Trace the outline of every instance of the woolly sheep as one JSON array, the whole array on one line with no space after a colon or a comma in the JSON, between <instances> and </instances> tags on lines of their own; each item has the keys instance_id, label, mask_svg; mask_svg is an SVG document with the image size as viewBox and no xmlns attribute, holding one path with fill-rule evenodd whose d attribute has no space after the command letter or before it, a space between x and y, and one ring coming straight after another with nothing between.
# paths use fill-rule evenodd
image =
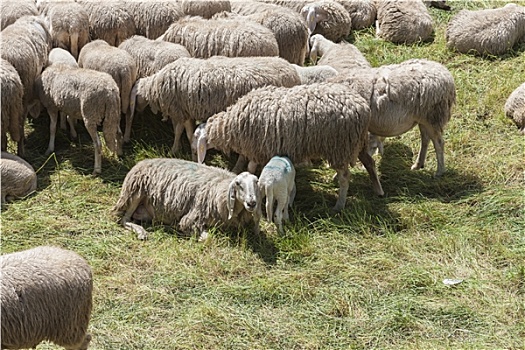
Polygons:
<instances>
[{"instance_id":1,"label":"woolly sheep","mask_svg":"<svg viewBox=\"0 0 525 350\"><path fill-rule=\"evenodd\" d=\"M88 14L81 5L73 1L53 1L45 4L40 12L46 17L49 24L49 29L52 36L53 43L53 47L59 47L70 51L76 60L79 52L85 44L89 42L89 26L90 26Z\"/></svg>"},{"instance_id":2,"label":"woolly sheep","mask_svg":"<svg viewBox=\"0 0 525 350\"><path fill-rule=\"evenodd\" d=\"M18 143L18 155L23 156L24 152L24 126L28 111L28 105L33 99L33 85L36 78L40 73L47 62L48 57L48 53L51 48L51 37L48 28L43 19L37 16L23 16L10 25L5 28L0 36L0 47L9 48L0 50L0 56L11 64L16 70L24 87L22 116L20 120L19 131L20 139Z\"/></svg>"},{"instance_id":3,"label":"woolly sheep","mask_svg":"<svg viewBox=\"0 0 525 350\"><path fill-rule=\"evenodd\" d=\"M514 122L519 129L521 133L525 134L525 83L521 85L513 91L507 100L504 107L506 116L514 121Z\"/></svg>"},{"instance_id":4,"label":"woolly sheep","mask_svg":"<svg viewBox=\"0 0 525 350\"><path fill-rule=\"evenodd\" d=\"M324 82L328 79L334 77L338 74L337 70L330 66L326 65L306 66L304 67L296 65L292 65L296 70L301 80L301 84L305 84L318 83Z\"/></svg>"},{"instance_id":5,"label":"woolly sheep","mask_svg":"<svg viewBox=\"0 0 525 350\"><path fill-rule=\"evenodd\" d=\"M343 73L348 70L363 68L367 69L371 67L370 64L361 52L354 45L344 41L336 44L318 33L310 37L310 45L311 49L310 54L310 61L319 65L327 65L332 67L340 73ZM321 56L321 60L317 61L318 56Z\"/></svg>"},{"instance_id":6,"label":"woolly sheep","mask_svg":"<svg viewBox=\"0 0 525 350\"><path fill-rule=\"evenodd\" d=\"M24 197L35 191L37 187L37 176L32 166L23 159L15 155L5 152L1 152L0 164L1 182L1 202L2 204L6 203L7 199Z\"/></svg>"},{"instance_id":7,"label":"woolly sheep","mask_svg":"<svg viewBox=\"0 0 525 350\"><path fill-rule=\"evenodd\" d=\"M411 59L399 64L388 65L370 69L359 69L341 74L329 80L330 82L345 83L356 90L368 101L371 108L371 119L369 128L373 141L377 145L382 142L382 138L400 135L418 125L421 135L421 148L412 169L419 169L424 167L425 160L429 141L432 140L436 152L437 164L436 176L441 176L445 172L443 131L451 116L451 110L456 98L454 79L446 67L437 62L421 59ZM370 148L370 155L375 152L375 148Z\"/></svg>"},{"instance_id":8,"label":"woolly sheep","mask_svg":"<svg viewBox=\"0 0 525 350\"><path fill-rule=\"evenodd\" d=\"M113 210L118 216L122 216L121 223L124 227L137 233L139 239L147 239L147 233L143 227L131 222L132 218L148 221L155 220L168 225L176 225L181 232L189 233L198 230L202 238L206 235L205 231L212 226L221 225L226 228L238 228L251 224L255 233L259 233L260 205L261 201L257 177L246 172L236 175L226 170L180 159L159 158L140 161L129 171L124 180L119 198Z\"/></svg>"},{"instance_id":9,"label":"woolly sheep","mask_svg":"<svg viewBox=\"0 0 525 350\"><path fill-rule=\"evenodd\" d=\"M378 195L384 195L375 168L375 162L367 152L367 133L370 120L370 108L367 101L345 84L336 84L323 83L295 86L290 88L270 86L257 89L247 94L226 110L211 117L203 126L197 142L198 161L203 162L207 148L215 148L226 153L233 151L242 155L250 161L249 171L253 172L256 164L266 164L274 155L287 156L294 163L320 158L325 159L337 172L339 183L339 195L334 210L338 211L344 209L349 183L349 165L354 166L358 157L366 168L372 181L374 190Z\"/></svg>"},{"instance_id":10,"label":"woolly sheep","mask_svg":"<svg viewBox=\"0 0 525 350\"><path fill-rule=\"evenodd\" d=\"M200 17L185 17L172 24L167 30L159 39L183 45L189 52L192 57L203 58L208 58L216 55L231 57L264 56L279 56L279 51L278 44L271 30L257 23L243 19L226 19L222 18L210 19L204 19Z\"/></svg>"},{"instance_id":11,"label":"woolly sheep","mask_svg":"<svg viewBox=\"0 0 525 350\"><path fill-rule=\"evenodd\" d=\"M132 16L128 11L124 2L116 1L84 0L77 0L88 13L90 26L90 37L92 40L101 39L113 46L117 46L128 38L136 34L136 27Z\"/></svg>"},{"instance_id":12,"label":"woolly sheep","mask_svg":"<svg viewBox=\"0 0 525 350\"><path fill-rule=\"evenodd\" d=\"M346 9L349 14L351 19L352 29L358 30L372 26L374 23L376 18L377 10L372 0L335 0L339 3Z\"/></svg>"},{"instance_id":13,"label":"woolly sheep","mask_svg":"<svg viewBox=\"0 0 525 350\"><path fill-rule=\"evenodd\" d=\"M131 102L131 110L136 109L141 112L148 104L154 113L161 112L165 119L170 118L173 124L175 137L172 149L173 154L177 152L181 145L181 136L184 128L191 144L193 133L193 123L197 120L203 121L212 115L225 109L239 98L253 89L267 85L292 86L300 84L300 79L293 67L284 59L277 57L236 57L232 58L217 56L208 59L188 58L181 58L165 67L154 75L140 79L136 83L132 91Z\"/></svg>"},{"instance_id":14,"label":"woolly sheep","mask_svg":"<svg viewBox=\"0 0 525 350\"><path fill-rule=\"evenodd\" d=\"M390 42L405 44L410 44L431 39L433 32L433 21L427 8L421 0L374 0L377 8L376 36Z\"/></svg>"},{"instance_id":15,"label":"woolly sheep","mask_svg":"<svg viewBox=\"0 0 525 350\"><path fill-rule=\"evenodd\" d=\"M468 53L470 52L482 55L501 55L508 51L516 44L525 39L525 7L510 3L500 8L473 11L469 10L462 10L455 15L449 22L446 31L447 48L463 53Z\"/></svg>"},{"instance_id":16,"label":"woolly sheep","mask_svg":"<svg viewBox=\"0 0 525 350\"><path fill-rule=\"evenodd\" d=\"M120 129L120 100L118 86L109 74L88 69L80 68L74 68L64 64L54 64L44 70L42 74L35 82L35 89L43 106L47 109L50 119L50 139L46 155L54 152L54 145L58 112L65 113L69 118L80 119L84 121L85 126L93 141L95 158L93 175L101 173L101 142L97 132L97 126L102 124L103 133L106 145L110 150L118 155L122 155L122 135Z\"/></svg>"},{"instance_id":17,"label":"woolly sheep","mask_svg":"<svg viewBox=\"0 0 525 350\"><path fill-rule=\"evenodd\" d=\"M274 156L270 160L264 167L259 177L259 189L263 200L266 196L266 205L265 205L268 222L275 222L279 232L283 232L282 222L289 220L288 206L292 206L296 194L295 175L295 169L290 159L287 157ZM274 200L277 204L275 211L275 221L273 220L274 206Z\"/></svg>"},{"instance_id":18,"label":"woolly sheep","mask_svg":"<svg viewBox=\"0 0 525 350\"><path fill-rule=\"evenodd\" d=\"M24 88L20 79L19 75L14 67L7 61L3 59L0 59L0 86L1 90L0 94L1 100L1 148L4 152L7 148L7 132L13 141L18 143L21 138L20 129L20 125L22 121Z\"/></svg>"},{"instance_id":19,"label":"woolly sheep","mask_svg":"<svg viewBox=\"0 0 525 350\"><path fill-rule=\"evenodd\" d=\"M348 37L350 33L352 26L351 18L349 13L342 5L335 1L320 0L316 2L310 3L306 5L301 9L301 13L306 21L310 34L321 34L330 40L335 41L339 41Z\"/></svg>"},{"instance_id":20,"label":"woolly sheep","mask_svg":"<svg viewBox=\"0 0 525 350\"><path fill-rule=\"evenodd\" d=\"M115 80L120 91L121 113L125 114L126 122L124 137L124 142L128 142L130 139L132 119L133 115L130 109L130 94L137 77L137 65L135 60L127 51L111 46L106 42L102 40L95 40L85 45L80 53L78 61L79 67L91 69L107 73Z\"/></svg>"},{"instance_id":21,"label":"woolly sheep","mask_svg":"<svg viewBox=\"0 0 525 350\"><path fill-rule=\"evenodd\" d=\"M183 11L185 15L194 16L199 16L208 19L217 13L225 11L230 12L231 10L231 5L229 0L182 0L181 3Z\"/></svg>"},{"instance_id":22,"label":"woolly sheep","mask_svg":"<svg viewBox=\"0 0 525 350\"><path fill-rule=\"evenodd\" d=\"M309 34L306 24L299 14L277 5L268 4L252 1L234 1L232 4L232 11L264 26L272 31L277 41L279 50L279 56L292 63L302 66L306 56L308 48L308 40Z\"/></svg>"},{"instance_id":23,"label":"woolly sheep","mask_svg":"<svg viewBox=\"0 0 525 350\"><path fill-rule=\"evenodd\" d=\"M37 16L39 13L37 8L33 0L4 0L0 2L0 30L2 30L9 25L13 23L19 18L25 16Z\"/></svg>"},{"instance_id":24,"label":"woolly sheep","mask_svg":"<svg viewBox=\"0 0 525 350\"><path fill-rule=\"evenodd\" d=\"M128 52L135 60L137 64L137 79L152 75L168 64L173 62L182 57L190 57L189 53L185 47L181 45L169 42L156 40L152 40L142 36L136 35L126 40L119 45L119 49L122 49Z\"/></svg>"},{"instance_id":25,"label":"woolly sheep","mask_svg":"<svg viewBox=\"0 0 525 350\"><path fill-rule=\"evenodd\" d=\"M91 339L91 335L87 332L92 309L92 300L93 282L91 268L86 260L73 251L51 246L41 246L35 248L3 255L0 260L2 274L1 285L1 343L2 349L11 349L34 348L41 342L47 340L71 350L86 350Z\"/></svg>"},{"instance_id":26,"label":"woolly sheep","mask_svg":"<svg viewBox=\"0 0 525 350\"><path fill-rule=\"evenodd\" d=\"M181 4L173 1L145 0L138 1L132 0L125 0L126 6L128 12L132 17L134 21L136 29L136 34L144 36L150 39L155 39L162 35L172 23L183 17L184 13Z\"/></svg>"}]
</instances>

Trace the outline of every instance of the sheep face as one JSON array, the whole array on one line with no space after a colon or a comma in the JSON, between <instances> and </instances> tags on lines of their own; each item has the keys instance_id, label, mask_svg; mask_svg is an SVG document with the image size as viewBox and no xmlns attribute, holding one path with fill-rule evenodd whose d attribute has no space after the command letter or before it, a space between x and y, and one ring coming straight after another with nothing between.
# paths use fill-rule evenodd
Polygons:
<instances>
[{"instance_id":1,"label":"sheep face","mask_svg":"<svg viewBox=\"0 0 525 350\"><path fill-rule=\"evenodd\" d=\"M235 203L237 202L242 203L245 210L254 214L260 205L261 199L258 183L258 178L254 175L247 172L243 172L235 177L233 181L230 183L228 191L228 201L229 219L236 216L235 209Z\"/></svg>"}]
</instances>

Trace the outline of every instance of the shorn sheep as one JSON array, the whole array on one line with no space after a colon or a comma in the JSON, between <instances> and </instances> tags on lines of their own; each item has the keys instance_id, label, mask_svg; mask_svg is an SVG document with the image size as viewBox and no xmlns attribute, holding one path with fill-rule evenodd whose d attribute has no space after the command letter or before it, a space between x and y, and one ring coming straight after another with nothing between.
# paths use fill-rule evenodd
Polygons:
<instances>
[{"instance_id":1,"label":"shorn sheep","mask_svg":"<svg viewBox=\"0 0 525 350\"><path fill-rule=\"evenodd\" d=\"M23 105L24 87L16 70L8 61L0 58L0 87L1 91L0 95L1 99L1 150L6 151L8 142L7 135L8 132L13 141L17 143L21 140L20 127L23 120L22 114L24 109Z\"/></svg>"},{"instance_id":2,"label":"shorn sheep","mask_svg":"<svg viewBox=\"0 0 525 350\"><path fill-rule=\"evenodd\" d=\"M135 60L137 64L137 79L143 78L151 75L157 72L168 64L173 62L182 57L190 57L190 54L184 46L160 40L155 40L149 39L143 36L136 35L119 44L119 48L128 52Z\"/></svg>"},{"instance_id":3,"label":"shorn sheep","mask_svg":"<svg viewBox=\"0 0 525 350\"><path fill-rule=\"evenodd\" d=\"M236 57L232 58L218 56L207 59L189 58L181 58L165 67L154 75L138 80L132 90L131 103L131 108L140 111L148 104L154 113L161 112L165 119L171 119L173 125L175 137L172 149L174 154L180 149L182 132L186 128L186 134L191 144L193 133L193 125L196 120L204 121L212 115L225 109L239 98L255 88L268 85L287 86L293 86L301 83L299 76L293 67L284 59L277 57Z\"/></svg>"},{"instance_id":4,"label":"shorn sheep","mask_svg":"<svg viewBox=\"0 0 525 350\"><path fill-rule=\"evenodd\" d=\"M521 85L513 91L507 100L504 107L505 113L507 117L514 121L514 122L519 129L522 134L525 134L525 83Z\"/></svg>"},{"instance_id":5,"label":"shorn sheep","mask_svg":"<svg viewBox=\"0 0 525 350\"><path fill-rule=\"evenodd\" d=\"M102 72L108 73L116 82L120 92L121 109L121 113L125 114L126 122L124 137L124 142L130 141L131 127L133 114L130 109L130 94L137 77L137 65L135 60L127 51L111 46L106 42L102 40L96 40L86 44L81 51L78 60L79 67L91 69Z\"/></svg>"},{"instance_id":6,"label":"shorn sheep","mask_svg":"<svg viewBox=\"0 0 525 350\"><path fill-rule=\"evenodd\" d=\"M35 82L35 89L43 106L47 109L50 119L50 139L46 155L54 152L54 145L58 112L64 113L70 118L83 120L86 128L94 143L95 160L93 174L101 174L101 162L102 146L97 131L97 126L101 124L106 145L110 150L118 155L122 155L122 134L120 128L120 100L118 86L109 74L92 70L80 68L74 68L64 64L56 64L45 69L42 74Z\"/></svg>"},{"instance_id":7,"label":"shorn sheep","mask_svg":"<svg viewBox=\"0 0 525 350\"><path fill-rule=\"evenodd\" d=\"M279 56L279 48L275 37L271 30L257 23L243 19L224 18L206 19L199 17L185 17L172 24L159 39L183 45L189 52L192 57L203 58L208 58L216 55L231 57L266 56Z\"/></svg>"},{"instance_id":8,"label":"shorn sheep","mask_svg":"<svg viewBox=\"0 0 525 350\"><path fill-rule=\"evenodd\" d=\"M356 46L345 41L339 43L335 43L320 34L316 34L310 37L310 61L319 65L326 65L330 66L340 73L343 73L348 70L363 68L367 69L371 67L370 63L368 61ZM318 62L317 60L320 55L321 58Z\"/></svg>"},{"instance_id":9,"label":"shorn sheep","mask_svg":"<svg viewBox=\"0 0 525 350\"><path fill-rule=\"evenodd\" d=\"M510 3L500 8L473 11L469 10L461 10L449 21L446 31L447 48L463 53L473 53L483 55L501 55L508 51L518 43L525 39L525 7Z\"/></svg>"},{"instance_id":10,"label":"shorn sheep","mask_svg":"<svg viewBox=\"0 0 525 350\"><path fill-rule=\"evenodd\" d=\"M430 40L434 31L432 18L425 4L420 0L374 0L377 8L376 36L390 42L401 44L412 44L417 42Z\"/></svg>"},{"instance_id":11,"label":"shorn sheep","mask_svg":"<svg viewBox=\"0 0 525 350\"><path fill-rule=\"evenodd\" d=\"M369 173L375 191L379 196L384 194L376 172L374 159L367 153L368 129L370 118L370 108L368 102L345 84L322 83L296 86L290 88L269 86L254 90L243 97L225 111L212 116L201 128L196 145L199 163L203 161L208 148L215 148L226 153L233 151L238 153L250 161L249 171L254 172L257 164L266 164L274 155L287 156L295 163L311 159L325 159L337 172L339 183L339 191L337 203L333 209L337 211L344 209L349 185L349 165L354 166L358 157Z\"/></svg>"},{"instance_id":12,"label":"shorn sheep","mask_svg":"<svg viewBox=\"0 0 525 350\"><path fill-rule=\"evenodd\" d=\"M368 100L371 108L371 118L369 130L372 135L372 140L369 144L380 147L384 137L388 137L400 135L418 125L421 136L421 148L412 169L420 169L424 167L429 141L432 140L436 152L437 164L436 176L441 176L445 172L443 131L451 116L451 110L455 102L456 94L454 80L448 69L439 63L432 61L420 59L412 59L401 63L383 66L366 70L347 71L345 75L339 75L329 80L331 82L346 83L352 87ZM370 148L370 154L374 153L376 149Z\"/></svg>"},{"instance_id":13,"label":"shorn sheep","mask_svg":"<svg viewBox=\"0 0 525 350\"><path fill-rule=\"evenodd\" d=\"M0 256L0 262L2 274L0 299L1 303L1 349L14 349L35 348L41 342L47 340L71 350L86 350L91 339L91 335L87 333L92 309L92 301L93 281L91 268L86 260L73 251L51 246L42 246Z\"/></svg>"},{"instance_id":14,"label":"shorn sheep","mask_svg":"<svg viewBox=\"0 0 525 350\"><path fill-rule=\"evenodd\" d=\"M147 233L143 227L132 222L133 218L146 221L154 220L169 225L175 226L182 232L191 234L197 231L204 239L207 229L219 225L227 229L238 229L252 224L255 233L259 233L260 207L261 201L257 176L245 172L237 175L226 170L180 159L158 158L140 161L129 171L124 180L119 198L113 209L117 216L122 216L121 223L124 227L137 233L139 239L147 239Z\"/></svg>"},{"instance_id":15,"label":"shorn sheep","mask_svg":"<svg viewBox=\"0 0 525 350\"><path fill-rule=\"evenodd\" d=\"M262 199L266 198L266 203L265 205L268 222L274 222L278 228L279 232L283 232L282 222L289 220L289 213L288 208L292 206L296 194L295 175L295 169L290 159L286 157L274 156L270 160L263 168L259 177L259 187ZM277 203L274 216L274 204L275 200Z\"/></svg>"},{"instance_id":16,"label":"shorn sheep","mask_svg":"<svg viewBox=\"0 0 525 350\"><path fill-rule=\"evenodd\" d=\"M1 203L4 204L8 200L25 197L35 191L37 187L37 176L32 166L20 157L6 152L1 152L0 164L1 196Z\"/></svg>"}]
</instances>

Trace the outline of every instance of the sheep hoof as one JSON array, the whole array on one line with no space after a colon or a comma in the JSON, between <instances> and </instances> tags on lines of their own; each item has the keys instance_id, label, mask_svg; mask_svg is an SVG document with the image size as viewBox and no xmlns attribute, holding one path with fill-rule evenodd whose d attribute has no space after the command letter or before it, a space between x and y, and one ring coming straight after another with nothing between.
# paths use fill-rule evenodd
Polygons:
<instances>
[{"instance_id":1,"label":"sheep hoof","mask_svg":"<svg viewBox=\"0 0 525 350\"><path fill-rule=\"evenodd\" d=\"M336 204L332 209L331 207L331 211L334 213L339 213L344 209L344 205Z\"/></svg>"},{"instance_id":2,"label":"sheep hoof","mask_svg":"<svg viewBox=\"0 0 525 350\"><path fill-rule=\"evenodd\" d=\"M204 242L208 239L209 235L207 231L202 231L199 237L198 241L200 242Z\"/></svg>"},{"instance_id":3,"label":"sheep hoof","mask_svg":"<svg viewBox=\"0 0 525 350\"><path fill-rule=\"evenodd\" d=\"M92 176L97 176L101 174L101 169L95 169L92 174Z\"/></svg>"},{"instance_id":4,"label":"sheep hoof","mask_svg":"<svg viewBox=\"0 0 525 350\"><path fill-rule=\"evenodd\" d=\"M416 163L411 166L411 170L418 170L424 168L424 166L425 165Z\"/></svg>"},{"instance_id":5,"label":"sheep hoof","mask_svg":"<svg viewBox=\"0 0 525 350\"><path fill-rule=\"evenodd\" d=\"M54 150L48 149L47 149L44 154L46 157L50 155L54 152Z\"/></svg>"}]
</instances>

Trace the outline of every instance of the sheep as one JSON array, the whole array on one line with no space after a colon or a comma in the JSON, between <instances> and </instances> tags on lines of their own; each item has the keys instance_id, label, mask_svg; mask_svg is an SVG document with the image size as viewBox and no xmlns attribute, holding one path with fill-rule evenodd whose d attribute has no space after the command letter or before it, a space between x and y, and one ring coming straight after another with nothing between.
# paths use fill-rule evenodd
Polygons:
<instances>
[{"instance_id":1,"label":"sheep","mask_svg":"<svg viewBox=\"0 0 525 350\"><path fill-rule=\"evenodd\" d=\"M153 0L143 1L125 0L126 7L134 21L136 29L136 34L144 36L150 39L156 39L164 33L171 24L184 16L182 5L173 1L161 0L163 1Z\"/></svg>"},{"instance_id":2,"label":"sheep","mask_svg":"<svg viewBox=\"0 0 525 350\"><path fill-rule=\"evenodd\" d=\"M281 233L283 232L282 221L289 221L289 216L288 207L292 206L296 194L295 175L295 169L290 159L287 157L274 156L270 160L264 167L259 177L259 189L263 200L266 196L266 212L268 222L274 222ZM275 222L273 219L274 199L277 203L275 214Z\"/></svg>"},{"instance_id":3,"label":"sheep","mask_svg":"<svg viewBox=\"0 0 525 350\"><path fill-rule=\"evenodd\" d=\"M376 0L377 13L376 32L377 37L390 42L400 44L410 44L427 41L431 39L434 31L432 18L425 4L420 0Z\"/></svg>"},{"instance_id":4,"label":"sheep","mask_svg":"<svg viewBox=\"0 0 525 350\"><path fill-rule=\"evenodd\" d=\"M333 1L322 0L316 2L310 3L306 5L301 9L301 13L307 24L310 34L321 34L330 40L337 42L346 38L349 36L352 26L352 21L349 13L340 3Z\"/></svg>"},{"instance_id":5,"label":"sheep","mask_svg":"<svg viewBox=\"0 0 525 350\"><path fill-rule=\"evenodd\" d=\"M371 65L361 52L354 45L344 41L339 43L335 43L320 34L316 34L310 37L310 61L319 65L327 65L333 67L339 73L343 73L348 70L359 69L367 69L371 68ZM321 60L317 61L318 56L321 56Z\"/></svg>"},{"instance_id":6,"label":"sheep","mask_svg":"<svg viewBox=\"0 0 525 350\"><path fill-rule=\"evenodd\" d=\"M8 145L7 135L8 131L12 140L17 143L20 141L21 137L20 130L20 126L23 116L23 103L24 87L16 70L9 62L3 59L0 59L0 86L1 90L0 94L1 100L1 150L3 151L7 150L7 143Z\"/></svg>"},{"instance_id":7,"label":"sheep","mask_svg":"<svg viewBox=\"0 0 525 350\"><path fill-rule=\"evenodd\" d=\"M117 46L128 38L136 34L136 28L134 20L132 16L128 11L124 2L116 1L84 0L77 0L78 3L81 4L88 14L90 26L90 37L92 40L101 39L113 46Z\"/></svg>"},{"instance_id":8,"label":"sheep","mask_svg":"<svg viewBox=\"0 0 525 350\"><path fill-rule=\"evenodd\" d=\"M91 335L87 332L92 310L92 302L93 282L92 271L87 261L75 252L54 246L40 246L34 248L2 255L0 261L2 274L1 285L1 349L11 349L34 348L41 342L47 340L71 350L86 350L91 339Z\"/></svg>"},{"instance_id":9,"label":"sheep","mask_svg":"<svg viewBox=\"0 0 525 350\"><path fill-rule=\"evenodd\" d=\"M24 126L28 111L29 102L33 100L33 85L36 78L40 73L47 62L48 57L48 53L51 48L51 37L48 28L43 19L37 16L23 16L10 25L5 28L0 36L0 47L9 48L0 50L0 57L9 62L16 70L24 88L22 117L20 118L19 131L20 139L18 143L18 155L24 156Z\"/></svg>"},{"instance_id":10,"label":"sheep","mask_svg":"<svg viewBox=\"0 0 525 350\"><path fill-rule=\"evenodd\" d=\"M333 77L337 75L338 71L332 67L327 65L306 66L304 67L292 64L292 65L296 70L301 80L301 84L305 84L318 83L324 82L328 79Z\"/></svg>"},{"instance_id":11,"label":"sheep","mask_svg":"<svg viewBox=\"0 0 525 350\"><path fill-rule=\"evenodd\" d=\"M279 56L279 48L275 37L271 30L257 23L243 19L226 19L222 18L212 19L204 19L200 17L185 17L172 24L167 30L159 39L183 45L189 52L192 57L203 58L207 58L218 55L232 57L263 56Z\"/></svg>"},{"instance_id":12,"label":"sheep","mask_svg":"<svg viewBox=\"0 0 525 350\"><path fill-rule=\"evenodd\" d=\"M68 115L68 118L82 119L88 132L93 140L95 157L94 168L94 175L101 173L101 142L97 132L97 126L101 124L106 145L110 150L120 156L122 152L122 134L120 130L120 100L118 86L109 74L88 69L71 67L65 64L53 64L44 70L40 77L35 82L35 90L42 105L46 108L50 118L50 136L49 145L46 154L54 152L54 145L58 112L62 112Z\"/></svg>"},{"instance_id":13,"label":"sheep","mask_svg":"<svg viewBox=\"0 0 525 350\"><path fill-rule=\"evenodd\" d=\"M85 45L80 53L78 61L79 67L91 69L110 74L116 82L120 92L121 112L125 115L126 123L123 142L129 142L131 133L131 127L133 115L130 110L130 94L137 77L137 65L135 60L127 51L111 46L106 42L102 40L95 40Z\"/></svg>"},{"instance_id":14,"label":"sheep","mask_svg":"<svg viewBox=\"0 0 525 350\"><path fill-rule=\"evenodd\" d=\"M525 83L523 83L511 93L505 104L504 108L506 116L514 121L514 122L519 129L521 133L525 134Z\"/></svg>"},{"instance_id":15,"label":"sheep","mask_svg":"<svg viewBox=\"0 0 525 350\"><path fill-rule=\"evenodd\" d=\"M369 173L375 191L379 196L384 194L376 172L374 159L367 153L367 133L370 120L370 108L368 102L345 84L318 83L320 84L299 85L290 88L269 86L253 90L241 98L225 111L215 114L195 133L198 162L203 163L208 148L216 148L225 153L234 151L246 157L250 162L248 170L253 173L257 164L265 164L275 155L286 156L295 163L310 159L323 158L336 170L339 182L339 194L334 210L339 211L344 208L349 185L349 165L354 166L358 157Z\"/></svg>"},{"instance_id":16,"label":"sheep","mask_svg":"<svg viewBox=\"0 0 525 350\"><path fill-rule=\"evenodd\" d=\"M467 10L462 10L455 15L448 23L446 31L446 44L449 49L462 53L472 53L482 55L501 55L508 51L518 43L525 39L525 7L510 3L500 8L473 11Z\"/></svg>"},{"instance_id":17,"label":"sheep","mask_svg":"<svg viewBox=\"0 0 525 350\"><path fill-rule=\"evenodd\" d=\"M209 19L216 14L224 11L231 12L231 4L229 0L181 0L182 10L185 15L192 16L199 16L204 18Z\"/></svg>"},{"instance_id":18,"label":"sheep","mask_svg":"<svg viewBox=\"0 0 525 350\"><path fill-rule=\"evenodd\" d=\"M32 166L23 159L15 155L5 152L1 152L0 164L1 182L1 202L2 204L6 203L8 199L25 197L35 191L37 187L37 176Z\"/></svg>"},{"instance_id":19,"label":"sheep","mask_svg":"<svg viewBox=\"0 0 525 350\"><path fill-rule=\"evenodd\" d=\"M225 228L239 228L253 223L254 233L259 233L260 209L261 201L257 176L245 172L237 175L226 170L180 159L163 158L141 160L129 171L124 179L120 195L112 211L118 216L123 218L119 221L124 227L137 233L139 239L147 239L147 233L143 227L132 222L132 218L146 221L155 220L168 225L176 225L179 230L185 233L192 233L197 230L205 238L207 229L220 224Z\"/></svg>"},{"instance_id":20,"label":"sheep","mask_svg":"<svg viewBox=\"0 0 525 350\"><path fill-rule=\"evenodd\" d=\"M293 86L301 83L298 74L288 62L278 57L236 57L232 58L217 56L208 59L188 58L181 58L165 67L154 75L140 79L136 83L132 91L131 102L131 110L142 111L148 104L154 113L161 112L165 119L170 118L173 125L175 138L172 149L173 154L177 153L181 145L181 137L184 127L188 138L191 144L193 133L193 122L197 120L205 121L210 116L225 109L239 98L253 89L267 85L288 86Z\"/></svg>"},{"instance_id":21,"label":"sheep","mask_svg":"<svg viewBox=\"0 0 525 350\"><path fill-rule=\"evenodd\" d=\"M436 1L424 1L425 5L428 7L432 7L443 10L448 11L452 10L451 9L451 8L446 2L448 1L444 0L438 0Z\"/></svg>"},{"instance_id":22,"label":"sheep","mask_svg":"<svg viewBox=\"0 0 525 350\"><path fill-rule=\"evenodd\" d=\"M420 169L424 166L429 141L432 140L436 152L437 164L436 176L441 176L445 171L443 131L451 116L451 111L456 99L456 94L454 80L447 68L437 62L421 59L411 59L401 63L382 66L377 68L348 71L328 80L330 82L345 83L359 92L361 96L368 100L371 111L371 118L369 130L372 135L369 145L374 146L369 149L370 154L374 154L376 146L382 148L381 144L384 137L396 136L404 133L418 125L421 135L421 147L415 163L411 166L413 170Z\"/></svg>"},{"instance_id":23,"label":"sheep","mask_svg":"<svg viewBox=\"0 0 525 350\"><path fill-rule=\"evenodd\" d=\"M352 29L357 30L369 27L373 25L375 21L377 13L377 10L372 0L335 0L339 3L346 9L349 14L351 19Z\"/></svg>"},{"instance_id":24,"label":"sheep","mask_svg":"<svg viewBox=\"0 0 525 350\"><path fill-rule=\"evenodd\" d=\"M126 40L117 47L126 51L135 59L137 66L137 79L143 78L154 74L168 64L173 62L182 57L190 57L190 54L184 46L164 41L152 40L142 36L136 35Z\"/></svg>"},{"instance_id":25,"label":"sheep","mask_svg":"<svg viewBox=\"0 0 525 350\"><path fill-rule=\"evenodd\" d=\"M25 16L37 16L39 12L33 0L15 0L4 0L0 2L0 30L2 30L9 25L13 23L19 18Z\"/></svg>"},{"instance_id":26,"label":"sheep","mask_svg":"<svg viewBox=\"0 0 525 350\"><path fill-rule=\"evenodd\" d=\"M49 27L53 42L53 47L59 47L70 51L74 58L78 59L78 54L84 45L88 43L90 39L89 34L89 18L88 14L81 5L71 0L72 1L57 1L45 3L41 11L49 23Z\"/></svg>"},{"instance_id":27,"label":"sheep","mask_svg":"<svg viewBox=\"0 0 525 350\"><path fill-rule=\"evenodd\" d=\"M232 4L232 11L264 26L272 31L277 41L279 50L279 56L292 63L302 66L304 62L308 49L308 40L309 34L306 24L299 14L288 10L276 5L268 4L252 1L234 1Z\"/></svg>"}]
</instances>

